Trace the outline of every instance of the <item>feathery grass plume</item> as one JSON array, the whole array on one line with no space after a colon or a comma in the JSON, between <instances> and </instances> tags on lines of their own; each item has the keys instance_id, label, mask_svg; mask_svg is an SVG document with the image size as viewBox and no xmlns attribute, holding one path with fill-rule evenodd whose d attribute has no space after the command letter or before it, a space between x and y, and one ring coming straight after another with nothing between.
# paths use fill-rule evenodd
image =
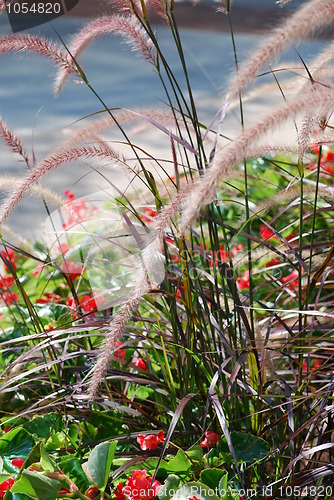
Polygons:
<instances>
[{"instance_id":1,"label":"feathery grass plume","mask_svg":"<svg viewBox=\"0 0 334 500\"><path fill-rule=\"evenodd\" d=\"M140 6L140 2L136 0L110 0L109 3L117 8L118 11L121 11L128 15L136 14L139 18L141 18L142 12L142 10Z\"/></svg>"},{"instance_id":2,"label":"feathery grass plume","mask_svg":"<svg viewBox=\"0 0 334 500\"><path fill-rule=\"evenodd\" d=\"M1 228L1 235L9 241L10 241L12 245L16 242L16 246L20 246L19 247L30 251L30 253L33 249L33 247L29 241L24 239L15 232L10 229L7 225L3 225Z\"/></svg>"},{"instance_id":3,"label":"feathery grass plume","mask_svg":"<svg viewBox=\"0 0 334 500\"><path fill-rule=\"evenodd\" d=\"M62 68L66 68L67 73L78 73L72 59L68 53L62 51L62 50L58 45L53 42L37 36L28 34L11 35L0 37L0 54L7 54L13 52L24 52L22 51L31 52L45 56L53 61L54 63Z\"/></svg>"},{"instance_id":4,"label":"feathery grass plume","mask_svg":"<svg viewBox=\"0 0 334 500\"><path fill-rule=\"evenodd\" d=\"M82 157L91 159L98 158L106 159L112 162L122 162L117 154L110 149L100 148L93 146L91 147L84 147L71 149L66 151L61 154L52 154L40 162L28 175L5 201L0 210L0 225L5 221L31 186L33 184L39 181L42 177L64 164L79 160Z\"/></svg>"},{"instance_id":5,"label":"feathery grass plume","mask_svg":"<svg viewBox=\"0 0 334 500\"><path fill-rule=\"evenodd\" d=\"M312 60L309 66L311 75L316 84L321 84L328 85L327 81L323 79L322 74L322 70L326 69L325 76L326 74L326 80L329 73L330 67L327 66L334 57L334 42L331 42L316 58ZM311 84L312 84L313 86L314 82L310 82L309 77L300 83L295 91L301 92ZM298 82L294 82L295 84Z\"/></svg>"},{"instance_id":6,"label":"feathery grass plume","mask_svg":"<svg viewBox=\"0 0 334 500\"><path fill-rule=\"evenodd\" d=\"M39 185L32 185L28 187L28 191L32 195L36 197L42 197L46 201L58 207L62 206L68 201L63 198L54 192L50 189ZM7 176L0 176L0 182L1 190L10 191L14 190L21 185L22 181L18 178Z\"/></svg>"},{"instance_id":7,"label":"feathery grass plume","mask_svg":"<svg viewBox=\"0 0 334 500\"><path fill-rule=\"evenodd\" d=\"M316 107L318 113L332 109L334 102L334 89L318 89L318 92L312 92L307 93L293 103L285 104L265 117L258 123L243 132L240 137L226 147L220 157L212 167L203 177L198 180L187 202L187 205L182 215L181 226L181 234L186 230L197 215L202 206L214 199L217 183L220 177L228 172L235 165L248 155L247 151L250 146L268 131L272 129L288 119L295 116L306 109L310 110L312 107Z\"/></svg>"},{"instance_id":8,"label":"feathery grass plume","mask_svg":"<svg viewBox=\"0 0 334 500\"><path fill-rule=\"evenodd\" d=\"M0 136L4 141L12 150L20 155L28 165L29 163L29 159L28 155L26 151L23 147L21 142L17 135L11 131L2 119L0 116Z\"/></svg>"},{"instance_id":9,"label":"feathery grass plume","mask_svg":"<svg viewBox=\"0 0 334 500\"><path fill-rule=\"evenodd\" d=\"M13 4L15 0L0 0L0 15L6 10L6 6L10 4Z\"/></svg>"},{"instance_id":10,"label":"feathery grass plume","mask_svg":"<svg viewBox=\"0 0 334 500\"><path fill-rule=\"evenodd\" d=\"M146 269L152 269L151 262L156 259L157 252L161 252L164 233L166 225L170 223L175 214L180 212L183 200L192 188L192 183L189 183L174 196L169 204L162 208L160 213L157 218L153 227L157 232L156 238L148 246L142 254L143 265L139 269L134 291L122 306L117 314L112 320L106 333L106 340L93 370L88 390L89 399L93 399L96 395L101 384L105 378L109 366L112 359L112 355L117 348L117 342L121 335L124 327L129 320L133 311L137 308L142 297L151 291L154 285L148 281L147 276Z\"/></svg>"},{"instance_id":11,"label":"feathery grass plume","mask_svg":"<svg viewBox=\"0 0 334 500\"><path fill-rule=\"evenodd\" d=\"M154 46L152 42L146 35L143 29L135 18L130 19L124 16L118 16L103 16L91 22L82 29L78 34L74 36L68 48L72 56L76 59L88 44L92 42L95 38L112 33L116 35L121 35L131 46L133 50L140 51L146 60L155 65L156 57L154 53ZM69 73L68 69L65 67L59 71L55 81L54 89L57 96L66 80Z\"/></svg>"},{"instance_id":12,"label":"feathery grass plume","mask_svg":"<svg viewBox=\"0 0 334 500\"><path fill-rule=\"evenodd\" d=\"M242 91L246 85L252 82L259 71L267 64L274 59L289 45L298 40L309 36L317 32L320 28L324 28L332 23L334 19L334 0L310 0L306 4L291 15L291 17L285 20L282 25L272 30L268 35L265 40L250 58L244 64L240 66L238 73L231 82L228 93L229 97L233 96Z\"/></svg>"},{"instance_id":13,"label":"feathery grass plume","mask_svg":"<svg viewBox=\"0 0 334 500\"><path fill-rule=\"evenodd\" d=\"M109 115L92 121L87 125L71 132L71 133L56 150L59 153L75 146L89 137L91 137L95 134L102 132L107 129L112 129L115 125L115 120ZM143 114L145 116L165 125L170 124L175 125L175 118L171 112L152 108L153 109L136 108L131 112L121 109L116 110L114 114L117 119L117 123L123 125L124 123L135 122L141 119L137 114ZM182 128L182 123L179 124Z\"/></svg>"}]
</instances>

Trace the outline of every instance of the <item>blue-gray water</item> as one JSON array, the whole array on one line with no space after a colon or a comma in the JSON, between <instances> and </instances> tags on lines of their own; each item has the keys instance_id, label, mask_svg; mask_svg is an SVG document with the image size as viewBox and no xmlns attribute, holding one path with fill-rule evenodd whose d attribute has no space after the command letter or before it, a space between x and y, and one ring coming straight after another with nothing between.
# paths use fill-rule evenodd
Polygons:
<instances>
[{"instance_id":1,"label":"blue-gray water","mask_svg":"<svg viewBox=\"0 0 334 500\"><path fill-rule=\"evenodd\" d=\"M64 132L74 121L101 109L101 105L86 86L76 84L71 77L59 97L53 98L52 87L55 71L51 63L43 57L24 53L7 55L0 58L0 115L21 138L30 155L33 149L38 160L51 151L54 146L65 137ZM109 107L163 107L166 99L158 79L151 66L131 51L118 37L106 36L95 40L82 55L80 62L91 84ZM182 30L181 34L184 44L191 83L199 106L200 118L208 123L222 104L226 81L234 67L233 53L230 37L227 33L189 30ZM88 194L106 187L100 175L92 176L89 161L71 166L67 165L45 179L45 183L61 194L67 189L72 189L77 195ZM27 198L9 220L9 225L15 230L27 236L33 236L46 215L41 202L33 198ZM16 175L21 179L27 172L27 167L9 149L5 144L0 143L0 174ZM178 80L183 83L182 70L177 58L169 32L164 26L158 26L158 39ZM66 16L55 21L53 25L65 41L83 24L84 20ZM236 41L240 61L247 57L261 39L260 35L237 34ZM320 41L305 41L297 48L307 62L324 44ZM57 39L50 26L45 25L37 28L33 32ZM11 33L6 16L0 16L0 35ZM150 130L146 139L156 155L160 144L155 134L150 145ZM106 175L110 176L112 182L117 183L119 172L115 170L106 170ZM299 61L296 53L292 49L284 58L288 61ZM161 157L166 143L163 136L161 143ZM273 0L267 1L274 5Z\"/></svg>"}]
</instances>

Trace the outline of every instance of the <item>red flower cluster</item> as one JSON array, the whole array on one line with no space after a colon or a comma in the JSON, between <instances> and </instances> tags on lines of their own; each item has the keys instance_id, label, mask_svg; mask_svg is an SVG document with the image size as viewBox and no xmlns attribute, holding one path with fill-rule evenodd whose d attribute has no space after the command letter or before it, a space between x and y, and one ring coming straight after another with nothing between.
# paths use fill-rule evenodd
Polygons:
<instances>
[{"instance_id":1,"label":"red flower cluster","mask_svg":"<svg viewBox=\"0 0 334 500\"><path fill-rule=\"evenodd\" d=\"M323 147L320 161L320 165L321 169L327 173L332 176L334 176L334 152L329 150L325 150ZM317 163L312 163L307 167L312 170L316 170L317 168ZM313 153L317 155L318 156L320 151L318 147L313 147L311 148L313 152Z\"/></svg>"},{"instance_id":2,"label":"red flower cluster","mask_svg":"<svg viewBox=\"0 0 334 500\"><path fill-rule=\"evenodd\" d=\"M115 356L120 359L124 359L126 355L126 349L122 348L118 349L117 349L114 353ZM124 344L120 341L117 341L115 345L118 347L122 346Z\"/></svg>"},{"instance_id":3,"label":"red flower cluster","mask_svg":"<svg viewBox=\"0 0 334 500\"><path fill-rule=\"evenodd\" d=\"M9 478L1 483L0 486L0 499L3 499L7 491L7 489L9 490L11 489L13 485L15 480L13 478Z\"/></svg>"},{"instance_id":4,"label":"red flower cluster","mask_svg":"<svg viewBox=\"0 0 334 500\"><path fill-rule=\"evenodd\" d=\"M223 262L225 262L228 258L228 253L229 252L225 251L224 246L220 247L219 251L214 251L214 261L216 265L218 265L218 261ZM237 244L239 245L234 245L231 251L231 256L234 257L243 250L244 247L243 244ZM210 262L210 267L214 266L212 261L210 261Z\"/></svg>"},{"instance_id":5,"label":"red flower cluster","mask_svg":"<svg viewBox=\"0 0 334 500\"><path fill-rule=\"evenodd\" d=\"M69 190L65 190L65 195L69 200L68 204L68 209L69 215L68 220L61 226L64 230L68 229L73 226L75 226L79 222L84 220L88 218L99 209L96 207L89 208L83 199L76 200L73 192Z\"/></svg>"},{"instance_id":6,"label":"red flower cluster","mask_svg":"<svg viewBox=\"0 0 334 500\"><path fill-rule=\"evenodd\" d=\"M157 217L158 213L156 210L149 207L144 207L146 208L142 209L142 215L140 215L141 220L146 223L152 223L154 218ZM148 215L143 215L143 214L147 214Z\"/></svg>"},{"instance_id":7,"label":"red flower cluster","mask_svg":"<svg viewBox=\"0 0 334 500\"><path fill-rule=\"evenodd\" d=\"M320 359L316 359L316 360L311 369L311 373L313 373L317 371L320 367L322 365L322 361ZM305 374L307 371L307 365L306 361L303 361L302 366L302 370Z\"/></svg>"},{"instance_id":8,"label":"red flower cluster","mask_svg":"<svg viewBox=\"0 0 334 500\"><path fill-rule=\"evenodd\" d=\"M54 292L45 292L43 296L36 300L36 303L41 304L46 304L52 302L56 304L60 302L62 299L62 297Z\"/></svg>"},{"instance_id":9,"label":"red flower cluster","mask_svg":"<svg viewBox=\"0 0 334 500\"><path fill-rule=\"evenodd\" d=\"M94 315L97 308L97 305L95 300L93 296L91 295L83 295L83 296L79 298L79 304L81 309L83 313L89 314L92 316ZM72 307L70 308L75 308L76 306L75 302L73 298L68 298L66 302L67 306ZM73 314L73 319L77 319L77 315L75 311Z\"/></svg>"},{"instance_id":10,"label":"red flower cluster","mask_svg":"<svg viewBox=\"0 0 334 500\"><path fill-rule=\"evenodd\" d=\"M94 499L99 491L97 487L91 487L87 489L85 493L86 497L91 498L89 499Z\"/></svg>"},{"instance_id":11,"label":"red flower cluster","mask_svg":"<svg viewBox=\"0 0 334 500\"><path fill-rule=\"evenodd\" d=\"M81 265L76 265L71 261L69 259L65 259L65 260L62 265L62 269L65 275L71 279L73 281L77 278L81 276L83 269Z\"/></svg>"},{"instance_id":12,"label":"red flower cluster","mask_svg":"<svg viewBox=\"0 0 334 500\"><path fill-rule=\"evenodd\" d=\"M5 303L7 306L11 305L18 300L18 296L15 292L11 292L7 291L2 294L2 299Z\"/></svg>"},{"instance_id":13,"label":"red flower cluster","mask_svg":"<svg viewBox=\"0 0 334 500\"><path fill-rule=\"evenodd\" d=\"M289 285L287 286L289 287L297 287L298 285L298 280L299 274L297 270L295 268L288 276L281 278L280 282L284 285L285 284Z\"/></svg>"},{"instance_id":14,"label":"red flower cluster","mask_svg":"<svg viewBox=\"0 0 334 500\"><path fill-rule=\"evenodd\" d=\"M120 482L114 492L114 498L117 500L149 500L158 494L161 484L159 481L155 480L152 483L153 477L147 477L147 470L134 470L131 476L126 482L124 487Z\"/></svg>"},{"instance_id":15,"label":"red flower cluster","mask_svg":"<svg viewBox=\"0 0 334 500\"><path fill-rule=\"evenodd\" d=\"M273 231L264 224L261 224L259 230L260 228L260 233L261 237L265 240L267 240L271 238L277 238Z\"/></svg>"},{"instance_id":16,"label":"red flower cluster","mask_svg":"<svg viewBox=\"0 0 334 500\"><path fill-rule=\"evenodd\" d=\"M5 276L0 276L0 289L4 289L5 290L9 288L14 284L15 280L16 279L12 276L4 275Z\"/></svg>"},{"instance_id":17,"label":"red flower cluster","mask_svg":"<svg viewBox=\"0 0 334 500\"><path fill-rule=\"evenodd\" d=\"M209 449L215 446L217 446L216 445L220 439L220 435L212 431L206 431L205 434L205 439L198 445L204 448L209 448Z\"/></svg>"},{"instance_id":18,"label":"red flower cluster","mask_svg":"<svg viewBox=\"0 0 334 500\"><path fill-rule=\"evenodd\" d=\"M13 478L8 478L7 480L3 481L0 485L0 500L3 499L7 491L11 489L15 481ZM23 465L25 461L23 458L14 458L11 462L13 466L14 466L20 469Z\"/></svg>"},{"instance_id":19,"label":"red flower cluster","mask_svg":"<svg viewBox=\"0 0 334 500\"><path fill-rule=\"evenodd\" d=\"M147 367L145 363L142 358L137 358L135 361L135 365L136 367L141 369L147 371L148 368Z\"/></svg>"},{"instance_id":20,"label":"red flower cluster","mask_svg":"<svg viewBox=\"0 0 334 500\"><path fill-rule=\"evenodd\" d=\"M9 269L6 263L7 262L13 266L16 271L17 267L17 261L16 263L17 256L15 252L12 248L7 248L7 249L0 252L0 254L4 261L5 268L8 272Z\"/></svg>"},{"instance_id":21,"label":"red flower cluster","mask_svg":"<svg viewBox=\"0 0 334 500\"><path fill-rule=\"evenodd\" d=\"M246 270L242 275L240 279L239 277L236 281L239 289L242 290L249 289L250 285L249 276L249 270Z\"/></svg>"},{"instance_id":22,"label":"red flower cluster","mask_svg":"<svg viewBox=\"0 0 334 500\"><path fill-rule=\"evenodd\" d=\"M164 439L164 432L159 432L157 435L153 434L148 434L144 435L142 434L137 437L137 441L140 446L142 450L155 450L159 444L163 443Z\"/></svg>"}]
</instances>

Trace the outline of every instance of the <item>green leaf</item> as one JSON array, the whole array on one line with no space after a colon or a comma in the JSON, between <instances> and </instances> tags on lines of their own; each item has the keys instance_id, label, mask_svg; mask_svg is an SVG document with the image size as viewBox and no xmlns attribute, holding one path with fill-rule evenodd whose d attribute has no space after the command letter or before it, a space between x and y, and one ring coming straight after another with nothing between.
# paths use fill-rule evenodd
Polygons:
<instances>
[{"instance_id":1,"label":"green leaf","mask_svg":"<svg viewBox=\"0 0 334 500\"><path fill-rule=\"evenodd\" d=\"M17 472L17 468L13 467L11 463L12 459L17 458L21 458L25 459L28 457L30 450L34 447L35 443L32 437L28 432L21 428L19 427L13 429L4 435L0 439L0 454L3 460L3 468L10 472Z\"/></svg>"},{"instance_id":2,"label":"green leaf","mask_svg":"<svg viewBox=\"0 0 334 500\"><path fill-rule=\"evenodd\" d=\"M196 445L192 447L186 452L187 457L193 461L196 462L202 462L203 456L203 448L198 445Z\"/></svg>"},{"instance_id":3,"label":"green leaf","mask_svg":"<svg viewBox=\"0 0 334 500\"><path fill-rule=\"evenodd\" d=\"M41 455L40 461L42 468L47 472L58 472L59 470L58 466L57 466L48 454L45 449L43 443L41 443L40 446L40 457Z\"/></svg>"},{"instance_id":4,"label":"green leaf","mask_svg":"<svg viewBox=\"0 0 334 500\"><path fill-rule=\"evenodd\" d=\"M192 465L191 461L189 460L183 450L179 450L174 458L169 462L162 461L161 463L161 467L162 467L169 473L174 473L172 472L180 473L188 471Z\"/></svg>"},{"instance_id":5,"label":"green leaf","mask_svg":"<svg viewBox=\"0 0 334 500\"><path fill-rule=\"evenodd\" d=\"M200 476L201 482L202 482L214 490L217 489L217 491L221 480L225 475L227 479L227 472L221 469L212 468L210 469L206 469L201 472Z\"/></svg>"},{"instance_id":6,"label":"green leaf","mask_svg":"<svg viewBox=\"0 0 334 500\"><path fill-rule=\"evenodd\" d=\"M47 477L43 475L36 472L32 472L24 470L22 476L17 482L16 481L11 489L12 493L23 493L37 500L56 500L58 496L58 492L61 487L61 483L58 481Z\"/></svg>"},{"instance_id":7,"label":"green leaf","mask_svg":"<svg viewBox=\"0 0 334 500\"><path fill-rule=\"evenodd\" d=\"M182 486L176 493L172 498L172 500L188 500L195 496L200 500L220 500L216 494L217 492L213 490L206 485L202 483L196 482L191 482Z\"/></svg>"},{"instance_id":8,"label":"green leaf","mask_svg":"<svg viewBox=\"0 0 334 500\"><path fill-rule=\"evenodd\" d=\"M85 491L90 486L90 482L87 478L86 474L84 472L79 459L75 457L64 457L59 464L61 469L64 473L66 475L73 481L80 490Z\"/></svg>"},{"instance_id":9,"label":"green leaf","mask_svg":"<svg viewBox=\"0 0 334 500\"><path fill-rule=\"evenodd\" d=\"M236 431L232 431L231 436L232 441L235 452L237 457L245 462L250 462L264 458L268 454L270 450L269 444L261 438L258 437L251 434Z\"/></svg>"},{"instance_id":10,"label":"green leaf","mask_svg":"<svg viewBox=\"0 0 334 500\"><path fill-rule=\"evenodd\" d=\"M161 487L159 491L158 496L160 500L170 500L170 498L174 495L177 490L180 483L180 478L174 474L170 474L166 479L164 484Z\"/></svg>"},{"instance_id":11,"label":"green leaf","mask_svg":"<svg viewBox=\"0 0 334 500\"><path fill-rule=\"evenodd\" d=\"M61 421L58 415L53 413L53 414L44 415L39 417L36 417L30 420L23 425L23 428L27 430L31 434L33 434L40 438L47 439L50 435L52 431L59 430L57 425Z\"/></svg>"},{"instance_id":12,"label":"green leaf","mask_svg":"<svg viewBox=\"0 0 334 500\"><path fill-rule=\"evenodd\" d=\"M89 457L87 466L89 474L92 479L94 483L100 490L104 490L106 486L109 476L110 470L114 456L117 444L117 441L113 441L111 442L104 442L96 446L93 450Z\"/></svg>"},{"instance_id":13,"label":"green leaf","mask_svg":"<svg viewBox=\"0 0 334 500\"><path fill-rule=\"evenodd\" d=\"M23 493L13 493L12 491L8 490L4 498L4 500L31 500L34 498Z\"/></svg>"}]
</instances>

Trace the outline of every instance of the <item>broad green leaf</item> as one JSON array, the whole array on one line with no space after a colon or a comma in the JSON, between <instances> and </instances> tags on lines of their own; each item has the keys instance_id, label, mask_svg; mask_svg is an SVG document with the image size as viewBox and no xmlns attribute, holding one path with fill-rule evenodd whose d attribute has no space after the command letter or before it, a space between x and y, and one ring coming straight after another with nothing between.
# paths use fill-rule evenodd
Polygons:
<instances>
[{"instance_id":1,"label":"broad green leaf","mask_svg":"<svg viewBox=\"0 0 334 500\"><path fill-rule=\"evenodd\" d=\"M268 454L270 450L269 444L261 438L258 437L251 434L237 431L231 431L231 437L233 445L237 458L242 460L245 462L250 462L264 458ZM227 451L228 449L227 444L223 442L221 446L222 451Z\"/></svg>"},{"instance_id":2,"label":"broad green leaf","mask_svg":"<svg viewBox=\"0 0 334 500\"><path fill-rule=\"evenodd\" d=\"M13 493L12 491L8 490L4 498L4 500L33 500L33 497L27 495L23 493Z\"/></svg>"},{"instance_id":3,"label":"broad green leaf","mask_svg":"<svg viewBox=\"0 0 334 500\"><path fill-rule=\"evenodd\" d=\"M82 467L79 459L75 457L64 457L60 463L60 467L63 472L72 480L73 480L76 485L79 489L84 491L90 486L90 482L87 478Z\"/></svg>"},{"instance_id":4,"label":"broad green leaf","mask_svg":"<svg viewBox=\"0 0 334 500\"><path fill-rule=\"evenodd\" d=\"M179 450L176 455L172 460L168 462L164 461L161 462L161 467L167 471L167 473L171 473L175 472L178 473L182 473L187 471L191 468L192 464L190 460L186 457L186 454L182 451L184 450Z\"/></svg>"},{"instance_id":5,"label":"broad green leaf","mask_svg":"<svg viewBox=\"0 0 334 500\"><path fill-rule=\"evenodd\" d=\"M213 490L206 485L202 483L196 482L191 482L182 486L176 493L172 498L172 500L188 500L195 496L200 500L221 500L217 495L218 491Z\"/></svg>"},{"instance_id":6,"label":"broad green leaf","mask_svg":"<svg viewBox=\"0 0 334 500\"><path fill-rule=\"evenodd\" d=\"M42 442L40 445L40 456L41 454L40 462L43 469L47 472L55 472L60 471L58 467L51 458L46 451Z\"/></svg>"},{"instance_id":7,"label":"broad green leaf","mask_svg":"<svg viewBox=\"0 0 334 500\"><path fill-rule=\"evenodd\" d=\"M7 433L3 435L0 439L0 454L3 460L3 469L4 469L10 472L17 472L17 468L13 467L11 463L12 459L17 458L21 458L25 459L28 457L30 450L34 447L35 443L31 435L26 431L19 427L13 429Z\"/></svg>"},{"instance_id":8,"label":"broad green leaf","mask_svg":"<svg viewBox=\"0 0 334 500\"><path fill-rule=\"evenodd\" d=\"M228 475L226 472L225 474L221 479L219 483L218 490L219 495L222 500L239 500L240 496L236 491L235 488L228 484Z\"/></svg>"},{"instance_id":9,"label":"broad green leaf","mask_svg":"<svg viewBox=\"0 0 334 500\"><path fill-rule=\"evenodd\" d=\"M28 432L37 436L37 437L47 439L53 431L58 431L59 423L61 420L57 414L50 414L36 417L31 420L27 421L23 426Z\"/></svg>"},{"instance_id":10,"label":"broad green leaf","mask_svg":"<svg viewBox=\"0 0 334 500\"><path fill-rule=\"evenodd\" d=\"M117 444L117 441L113 441L111 442L104 442L96 446L91 453L88 460L88 472L94 483L100 490L104 490L106 486L109 476L110 470L114 456Z\"/></svg>"},{"instance_id":11,"label":"broad green leaf","mask_svg":"<svg viewBox=\"0 0 334 500\"><path fill-rule=\"evenodd\" d=\"M187 457L183 450L179 450L176 455L171 461L161 460L159 468L159 472L163 471L168 474L183 474L187 472L192 466L191 461ZM143 463L143 467L150 472L155 471L158 464L158 458L152 458L147 460Z\"/></svg>"},{"instance_id":12,"label":"broad green leaf","mask_svg":"<svg viewBox=\"0 0 334 500\"><path fill-rule=\"evenodd\" d=\"M227 472L222 469L210 468L211 469L206 469L201 472L200 476L201 482L202 482L211 488L218 491L219 483L220 485L220 481L225 475L227 479Z\"/></svg>"},{"instance_id":13,"label":"broad green leaf","mask_svg":"<svg viewBox=\"0 0 334 500\"><path fill-rule=\"evenodd\" d=\"M14 477L14 474L9 474L1 473L0 476L0 483L4 482L5 481L10 478Z\"/></svg>"},{"instance_id":14,"label":"broad green leaf","mask_svg":"<svg viewBox=\"0 0 334 500\"><path fill-rule=\"evenodd\" d=\"M170 474L166 479L164 484L161 487L159 491L158 496L160 500L170 500L170 499L176 492L180 483L180 478L174 474Z\"/></svg>"},{"instance_id":15,"label":"broad green leaf","mask_svg":"<svg viewBox=\"0 0 334 500\"><path fill-rule=\"evenodd\" d=\"M23 493L37 500L55 500L58 496L58 492L61 487L61 483L54 479L49 478L41 474L36 472L32 472L24 470L21 477L13 486L11 490L14 493Z\"/></svg>"},{"instance_id":16,"label":"broad green leaf","mask_svg":"<svg viewBox=\"0 0 334 500\"><path fill-rule=\"evenodd\" d=\"M187 450L186 455L188 457L192 460L196 462L202 462L203 456L203 448L198 445L196 445Z\"/></svg>"}]
</instances>

